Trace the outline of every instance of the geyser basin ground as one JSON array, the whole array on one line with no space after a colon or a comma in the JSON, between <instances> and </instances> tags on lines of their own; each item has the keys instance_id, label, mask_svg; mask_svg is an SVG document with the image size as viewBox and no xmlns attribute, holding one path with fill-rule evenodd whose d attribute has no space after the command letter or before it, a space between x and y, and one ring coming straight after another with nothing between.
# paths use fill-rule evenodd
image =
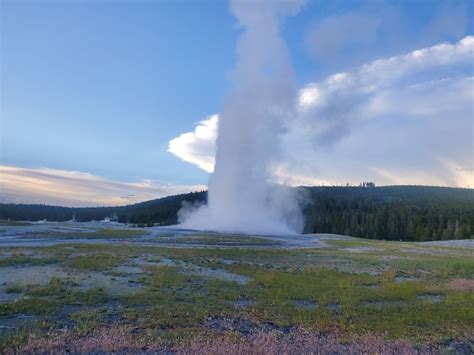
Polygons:
<instances>
[{"instance_id":1,"label":"geyser basin ground","mask_svg":"<svg viewBox=\"0 0 474 355\"><path fill-rule=\"evenodd\" d=\"M0 228L0 350L49 351L68 349L72 351L124 351L152 350L244 352L249 349L271 351L279 347L301 351L297 346L304 342L310 350L347 352L349 348L356 351L415 351L452 350L466 354L472 351L474 331L474 251L472 241L454 242L441 246L434 243L402 243L375 241L328 235L299 236L293 241L285 237L234 236L150 228L139 229L104 223L54 223L10 225L4 223Z\"/></svg>"}]
</instances>

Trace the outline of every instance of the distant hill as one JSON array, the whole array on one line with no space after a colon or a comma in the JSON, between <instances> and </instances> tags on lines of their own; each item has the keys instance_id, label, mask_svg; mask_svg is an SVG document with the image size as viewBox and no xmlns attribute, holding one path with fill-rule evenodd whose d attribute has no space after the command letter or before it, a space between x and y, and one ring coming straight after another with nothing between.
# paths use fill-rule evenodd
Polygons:
<instances>
[{"instance_id":1,"label":"distant hill","mask_svg":"<svg viewBox=\"0 0 474 355\"><path fill-rule=\"evenodd\" d=\"M177 213L180 208L183 201L188 201L190 202L207 200L207 192L192 192L194 193L183 194L161 198L153 200L125 206L107 207L85 207L75 208L34 204L0 204L0 219L22 220L31 221L45 220L52 221L67 221L74 220L82 222L97 220L102 220L109 218L122 223L143 224L152 225L156 223L163 225L177 224Z\"/></svg>"},{"instance_id":2,"label":"distant hill","mask_svg":"<svg viewBox=\"0 0 474 355\"><path fill-rule=\"evenodd\" d=\"M376 239L423 241L430 240L469 239L474 237L474 189L414 186L371 187L297 187L307 202L303 210L305 217L305 233L334 233ZM114 207L72 208L54 206L19 204L0 204L0 219L66 221L74 219L80 221L100 220L111 218L123 223L130 223L144 225L168 225L177 223L177 213L184 201L205 203L207 199L207 192L196 192L167 197L131 205Z\"/></svg>"}]
</instances>

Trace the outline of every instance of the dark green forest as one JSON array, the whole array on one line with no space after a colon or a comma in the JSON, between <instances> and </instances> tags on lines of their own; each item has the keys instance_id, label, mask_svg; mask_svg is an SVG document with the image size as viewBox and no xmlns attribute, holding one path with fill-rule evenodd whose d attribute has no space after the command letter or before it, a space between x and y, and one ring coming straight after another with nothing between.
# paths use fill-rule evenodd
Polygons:
<instances>
[{"instance_id":1,"label":"dark green forest","mask_svg":"<svg viewBox=\"0 0 474 355\"><path fill-rule=\"evenodd\" d=\"M377 187L369 185L358 187L297 187L299 195L303 196L303 210L305 218L304 233L333 233L375 239L418 241L460 239L471 239L474 234L474 189L415 186L397 186ZM172 196L126 206L114 207L73 208L53 206L18 204L0 204L0 219L35 221L45 219L51 221L66 221L74 219L80 221L102 220L108 218L123 223L152 226L156 224L168 225L177 223L177 213L185 200L191 203L206 203L207 192L195 192L187 194Z\"/></svg>"},{"instance_id":2,"label":"dark green forest","mask_svg":"<svg viewBox=\"0 0 474 355\"><path fill-rule=\"evenodd\" d=\"M469 189L415 186L390 186L386 187L307 187L311 203L304 209L306 221L305 228L305 233L322 232L350 235L359 237L375 239L418 241L458 239L472 239L474 232L474 190Z\"/></svg>"}]
</instances>

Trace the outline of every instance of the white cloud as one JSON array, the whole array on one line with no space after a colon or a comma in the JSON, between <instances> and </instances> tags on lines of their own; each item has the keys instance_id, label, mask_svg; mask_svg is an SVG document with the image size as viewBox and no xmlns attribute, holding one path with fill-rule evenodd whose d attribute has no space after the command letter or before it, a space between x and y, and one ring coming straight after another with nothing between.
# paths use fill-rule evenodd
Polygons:
<instances>
[{"instance_id":1,"label":"white cloud","mask_svg":"<svg viewBox=\"0 0 474 355\"><path fill-rule=\"evenodd\" d=\"M83 172L44 168L24 168L0 165L0 202L29 203L36 203L67 206L106 206L123 205L187 192L203 190L207 187L200 185L184 185L162 184L149 180L141 180L133 182L125 182L109 180L99 176Z\"/></svg>"},{"instance_id":2,"label":"white cloud","mask_svg":"<svg viewBox=\"0 0 474 355\"><path fill-rule=\"evenodd\" d=\"M373 61L351 72L337 73L320 82L310 83L300 90L297 102L298 117L289 123L289 129L284 138L284 158L274 166L274 177L276 181L293 185L308 184L357 183L364 180L373 180L379 184L423 184L474 187L474 152L473 148L474 132L474 84L472 60L474 53L474 36L469 36L454 44L441 44L402 55ZM195 132L188 133L173 140L171 152L209 172L213 170L218 115L214 115L199 124Z\"/></svg>"},{"instance_id":3,"label":"white cloud","mask_svg":"<svg viewBox=\"0 0 474 355\"><path fill-rule=\"evenodd\" d=\"M318 88L315 84L308 84L305 88L300 91L298 98L298 109L303 112L310 108L320 104L322 99L320 90Z\"/></svg>"},{"instance_id":4,"label":"white cloud","mask_svg":"<svg viewBox=\"0 0 474 355\"><path fill-rule=\"evenodd\" d=\"M217 133L218 115L214 114L199 122L193 132L183 133L178 137L173 139L169 142L168 151L185 161L196 165L205 171L211 173L214 169L215 142L217 138Z\"/></svg>"}]
</instances>

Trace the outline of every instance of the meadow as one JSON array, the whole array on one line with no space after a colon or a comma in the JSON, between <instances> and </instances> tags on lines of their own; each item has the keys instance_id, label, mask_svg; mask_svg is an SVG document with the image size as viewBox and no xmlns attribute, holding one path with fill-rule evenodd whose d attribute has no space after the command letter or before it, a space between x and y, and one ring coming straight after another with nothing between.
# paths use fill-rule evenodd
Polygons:
<instances>
[{"instance_id":1,"label":"meadow","mask_svg":"<svg viewBox=\"0 0 474 355\"><path fill-rule=\"evenodd\" d=\"M140 229L83 225L51 224L46 227L24 224L1 226L0 241L10 241L0 245L0 347L1 352L74 351L169 351L179 353L238 352L349 352L418 353L437 352L471 353L474 347L474 250L470 242L445 246L434 244L369 240L327 235L306 236L311 242L297 247L277 238L171 231L156 233L157 229Z\"/></svg>"}]
</instances>

